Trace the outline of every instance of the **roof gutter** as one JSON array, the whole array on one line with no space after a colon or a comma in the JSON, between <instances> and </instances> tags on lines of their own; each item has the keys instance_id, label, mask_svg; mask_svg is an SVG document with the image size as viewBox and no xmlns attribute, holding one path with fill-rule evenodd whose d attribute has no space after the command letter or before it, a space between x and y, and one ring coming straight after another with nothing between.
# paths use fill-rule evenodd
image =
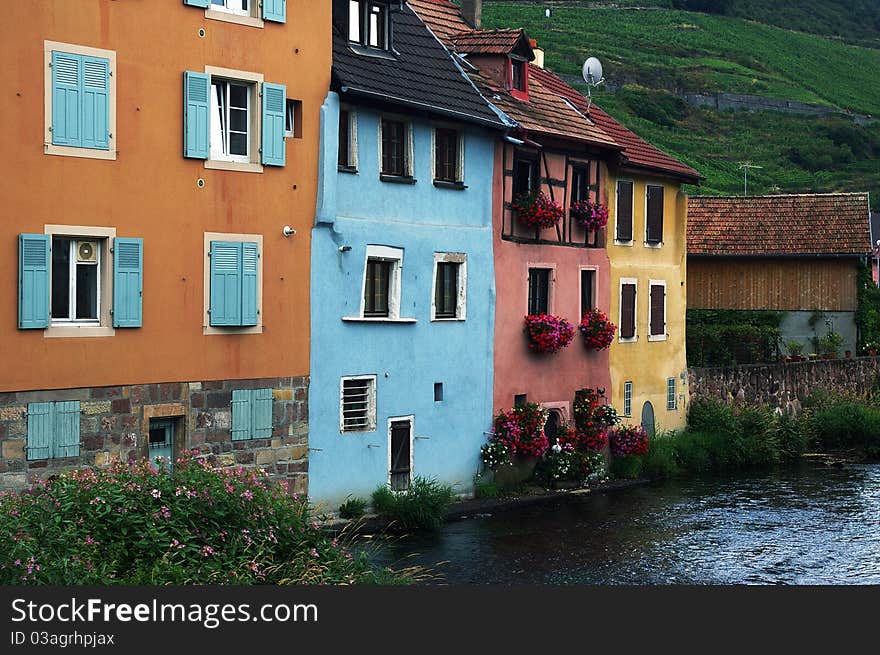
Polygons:
<instances>
[{"instance_id":1,"label":"roof gutter","mask_svg":"<svg viewBox=\"0 0 880 655\"><path fill-rule=\"evenodd\" d=\"M498 129L507 127L504 123L493 121L489 119L471 114L456 111L421 102L355 87L342 85L340 89L342 93L346 94L350 93L356 95L392 101L406 106L433 112L443 115L466 120L489 126Z\"/></svg>"},{"instance_id":2,"label":"roof gutter","mask_svg":"<svg viewBox=\"0 0 880 655\"><path fill-rule=\"evenodd\" d=\"M686 257L691 258L708 259L712 258L719 259L842 259L861 258L871 253L809 253L793 254L789 253L783 254L720 254L698 253L688 252Z\"/></svg>"}]
</instances>

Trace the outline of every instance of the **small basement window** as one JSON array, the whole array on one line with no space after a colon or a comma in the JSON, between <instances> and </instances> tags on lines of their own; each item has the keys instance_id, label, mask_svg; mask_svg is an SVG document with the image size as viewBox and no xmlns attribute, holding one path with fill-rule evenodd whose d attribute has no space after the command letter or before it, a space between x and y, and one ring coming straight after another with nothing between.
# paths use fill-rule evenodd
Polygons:
<instances>
[{"instance_id":1,"label":"small basement window","mask_svg":"<svg viewBox=\"0 0 880 655\"><path fill-rule=\"evenodd\" d=\"M376 375L358 376L342 378L341 385L340 418L340 432L372 431L376 429Z\"/></svg>"}]
</instances>

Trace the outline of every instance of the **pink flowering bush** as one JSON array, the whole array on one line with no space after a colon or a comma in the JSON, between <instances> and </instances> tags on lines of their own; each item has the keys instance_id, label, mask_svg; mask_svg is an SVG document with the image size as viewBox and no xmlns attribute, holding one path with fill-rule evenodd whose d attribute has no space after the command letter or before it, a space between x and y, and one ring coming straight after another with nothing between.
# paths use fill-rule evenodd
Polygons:
<instances>
[{"instance_id":1,"label":"pink flowering bush","mask_svg":"<svg viewBox=\"0 0 880 655\"><path fill-rule=\"evenodd\" d=\"M546 409L535 403L527 403L509 410L499 412L494 419L493 432L490 443L499 442L507 447L507 453L514 455L521 455L542 456L548 447L548 441L543 429L548 415Z\"/></svg>"},{"instance_id":2,"label":"pink flowering bush","mask_svg":"<svg viewBox=\"0 0 880 655\"><path fill-rule=\"evenodd\" d=\"M523 225L529 228L552 228L558 224L564 213L562 207L555 201L549 198L542 192L522 193L514 199L512 206L518 213L518 218Z\"/></svg>"},{"instance_id":3,"label":"pink flowering bush","mask_svg":"<svg viewBox=\"0 0 880 655\"><path fill-rule=\"evenodd\" d=\"M570 207L570 216L587 230L597 230L603 228L607 225L609 213L607 206L597 202L594 203L589 200L582 200L573 203Z\"/></svg>"},{"instance_id":4,"label":"pink flowering bush","mask_svg":"<svg viewBox=\"0 0 880 655\"><path fill-rule=\"evenodd\" d=\"M554 353L569 345L575 335L575 328L569 321L562 317L545 314L525 316L524 330L529 340L529 348L542 353Z\"/></svg>"},{"instance_id":5,"label":"pink flowering bush","mask_svg":"<svg viewBox=\"0 0 880 655\"><path fill-rule=\"evenodd\" d=\"M621 425L610 431L609 438L610 448L613 455L617 457L623 457L631 455L641 456L647 454L649 447L649 438L645 429L640 425Z\"/></svg>"},{"instance_id":6,"label":"pink flowering bush","mask_svg":"<svg viewBox=\"0 0 880 655\"><path fill-rule=\"evenodd\" d=\"M145 460L130 465L118 463L108 469L81 469L64 473L21 494L9 492L0 495L0 584L102 585L209 584L335 584L391 582L403 579L392 571L371 568L364 551L353 552L321 532L311 517L307 499L289 495L282 484L270 481L259 468L218 469L195 453L187 453L170 471L164 467L157 469Z\"/></svg>"}]
</instances>

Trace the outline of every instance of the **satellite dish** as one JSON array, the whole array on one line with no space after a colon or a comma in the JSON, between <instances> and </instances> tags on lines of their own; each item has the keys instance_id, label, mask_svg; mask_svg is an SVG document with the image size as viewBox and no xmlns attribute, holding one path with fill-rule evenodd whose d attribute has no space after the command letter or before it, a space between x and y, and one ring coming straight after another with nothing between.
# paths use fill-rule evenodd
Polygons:
<instances>
[{"instance_id":1,"label":"satellite dish","mask_svg":"<svg viewBox=\"0 0 880 655\"><path fill-rule=\"evenodd\" d=\"M604 82L603 70L601 62L595 57L589 57L584 63L582 69L583 78L587 84L588 112L592 102L591 92L592 94L592 88Z\"/></svg>"},{"instance_id":2,"label":"satellite dish","mask_svg":"<svg viewBox=\"0 0 880 655\"><path fill-rule=\"evenodd\" d=\"M596 86L604 81L602 63L595 57L589 57L584 63L582 69L583 78L588 85L592 86Z\"/></svg>"}]
</instances>

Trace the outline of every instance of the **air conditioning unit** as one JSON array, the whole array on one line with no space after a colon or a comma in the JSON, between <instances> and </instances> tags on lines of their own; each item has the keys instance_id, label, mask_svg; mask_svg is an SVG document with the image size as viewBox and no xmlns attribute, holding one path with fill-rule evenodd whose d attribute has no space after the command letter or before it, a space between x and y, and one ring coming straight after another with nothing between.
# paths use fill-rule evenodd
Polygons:
<instances>
[{"instance_id":1,"label":"air conditioning unit","mask_svg":"<svg viewBox=\"0 0 880 655\"><path fill-rule=\"evenodd\" d=\"M97 262L98 243L94 241L81 241L77 243L77 261L81 263Z\"/></svg>"}]
</instances>

